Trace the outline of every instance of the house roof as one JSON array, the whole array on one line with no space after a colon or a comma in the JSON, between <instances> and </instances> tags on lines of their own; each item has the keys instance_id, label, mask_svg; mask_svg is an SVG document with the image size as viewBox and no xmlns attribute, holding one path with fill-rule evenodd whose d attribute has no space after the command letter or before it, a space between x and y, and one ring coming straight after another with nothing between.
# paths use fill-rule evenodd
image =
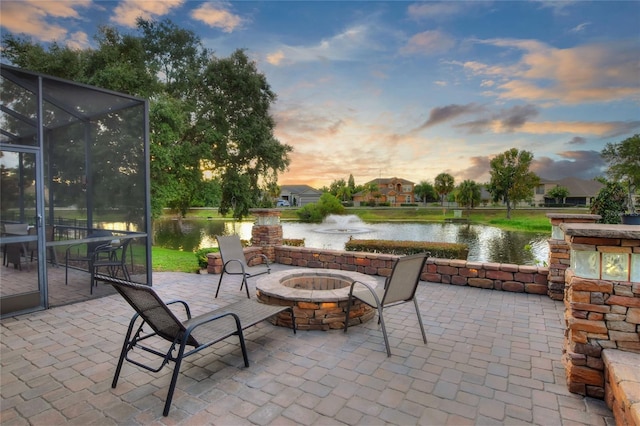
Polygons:
<instances>
[{"instance_id":1,"label":"house roof","mask_svg":"<svg viewBox=\"0 0 640 426\"><path fill-rule=\"evenodd\" d=\"M305 193L310 194L322 194L322 192L311 187L307 185L280 185L280 192L288 192L292 194L301 194Z\"/></svg>"},{"instance_id":2,"label":"house roof","mask_svg":"<svg viewBox=\"0 0 640 426\"><path fill-rule=\"evenodd\" d=\"M394 177L390 178L377 178L372 180L366 183L375 183L379 185L381 184L398 183L398 182L404 184L413 184L415 183L408 180L401 178Z\"/></svg>"},{"instance_id":3,"label":"house roof","mask_svg":"<svg viewBox=\"0 0 640 426\"><path fill-rule=\"evenodd\" d=\"M595 196L604 185L596 180L588 180L571 177L567 177L559 180L551 180L541 179L540 184L554 184L557 186L562 186L567 188L569 192L569 197Z\"/></svg>"}]
</instances>

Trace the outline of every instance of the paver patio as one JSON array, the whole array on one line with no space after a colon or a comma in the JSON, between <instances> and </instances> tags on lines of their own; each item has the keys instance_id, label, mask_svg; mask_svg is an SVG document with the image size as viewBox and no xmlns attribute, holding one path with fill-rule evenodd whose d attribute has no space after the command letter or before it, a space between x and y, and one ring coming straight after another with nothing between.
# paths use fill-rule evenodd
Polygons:
<instances>
[{"instance_id":1,"label":"paver patio","mask_svg":"<svg viewBox=\"0 0 640 426\"><path fill-rule=\"evenodd\" d=\"M393 356L387 358L381 333L375 319L348 331L301 331L295 335L289 330L264 322L245 331L251 366L244 369L237 339L229 339L184 361L168 418L161 414L171 374L170 367L153 374L126 363L116 390L110 386L124 335L133 311L118 294L2 320L0 350L0 421L1 425L110 424L257 425L412 424L436 425L491 424L590 425L615 424L612 414L603 401L568 393L561 361L564 304L542 296L421 282L417 294L429 343L423 344L412 304L389 309L385 315ZM240 300L243 295L230 277L217 300L214 296L218 276L176 273L154 273L154 287L165 300L181 298L189 303L194 315ZM275 264L274 271L288 268ZM255 279L249 281L254 292Z\"/></svg>"}]
</instances>

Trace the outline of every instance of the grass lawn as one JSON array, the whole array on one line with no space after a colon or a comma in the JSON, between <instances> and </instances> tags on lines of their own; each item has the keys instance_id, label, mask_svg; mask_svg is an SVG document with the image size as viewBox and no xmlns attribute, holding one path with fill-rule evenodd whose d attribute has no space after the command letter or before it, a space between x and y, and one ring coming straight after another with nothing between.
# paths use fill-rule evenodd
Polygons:
<instances>
[{"instance_id":1,"label":"grass lawn","mask_svg":"<svg viewBox=\"0 0 640 426\"><path fill-rule=\"evenodd\" d=\"M152 270L155 272L165 272L169 271L174 272L196 272L199 268L195 253L169 249L154 246L152 249Z\"/></svg>"}]
</instances>

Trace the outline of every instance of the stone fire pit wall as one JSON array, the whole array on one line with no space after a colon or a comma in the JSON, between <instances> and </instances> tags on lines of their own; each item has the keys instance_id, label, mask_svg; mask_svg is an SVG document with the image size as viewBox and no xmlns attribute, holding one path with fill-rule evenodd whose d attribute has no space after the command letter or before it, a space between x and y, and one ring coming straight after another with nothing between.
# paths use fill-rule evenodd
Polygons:
<instances>
[{"instance_id":1,"label":"stone fire pit wall","mask_svg":"<svg viewBox=\"0 0 640 426\"><path fill-rule=\"evenodd\" d=\"M569 390L574 393L600 398L605 398L605 384L606 366L602 355L604 350L617 350L640 354L640 227L629 225L617 225L566 223L559 226L564 235L564 239L570 247L571 265L566 271L565 317L566 327L563 358Z\"/></svg>"}]
</instances>

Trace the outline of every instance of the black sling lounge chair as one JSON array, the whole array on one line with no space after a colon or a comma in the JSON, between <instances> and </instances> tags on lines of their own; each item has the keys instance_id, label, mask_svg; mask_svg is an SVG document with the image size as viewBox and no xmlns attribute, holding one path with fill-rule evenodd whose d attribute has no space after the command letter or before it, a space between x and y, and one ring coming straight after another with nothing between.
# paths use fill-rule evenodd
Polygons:
<instances>
[{"instance_id":1,"label":"black sling lounge chair","mask_svg":"<svg viewBox=\"0 0 640 426\"><path fill-rule=\"evenodd\" d=\"M133 283L108 276L101 275L96 278L102 281L109 282L136 311L130 322L119 359L112 384L112 388L116 387L124 361L128 361L151 372L158 372L171 361L175 364L163 412L164 416L168 416L182 360L187 357L231 336L238 336L245 367L250 366L244 339L243 330L285 310L289 311L293 320L292 328L296 333L292 307L266 305L255 300L246 299L192 318L188 304L180 300L164 303L150 286ZM144 363L141 356L134 359L129 354L136 348L162 358L158 367ZM186 320L181 321L168 306L175 304L181 305ZM157 336L168 342L168 349L159 349Z\"/></svg>"}]
</instances>

